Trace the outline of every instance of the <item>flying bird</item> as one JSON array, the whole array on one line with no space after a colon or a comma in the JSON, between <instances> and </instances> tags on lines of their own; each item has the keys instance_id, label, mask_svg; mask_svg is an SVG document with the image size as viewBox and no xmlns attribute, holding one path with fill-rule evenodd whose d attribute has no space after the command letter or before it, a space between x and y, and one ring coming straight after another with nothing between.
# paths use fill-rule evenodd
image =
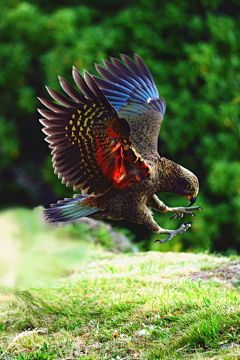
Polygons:
<instances>
[{"instance_id":1,"label":"flying bird","mask_svg":"<svg viewBox=\"0 0 240 360\"><path fill-rule=\"evenodd\" d=\"M145 225L155 233L169 235L165 240L155 240L161 243L171 240L173 236L183 233L191 226L191 222L185 222L176 230L169 230L161 228L154 220L151 209L157 210L163 213L174 213L170 219L181 218L184 214L194 216L194 211L202 209L201 207L192 207L196 200L199 189L199 183L197 177L190 171L168 159L159 155L158 150L158 137L166 107L165 101L159 94L151 74L141 57L135 54L134 58L135 62L127 56L120 54L122 61L111 57L109 61L103 60L105 67L95 64L96 69L102 77L92 76L84 70L84 79L77 69L73 66L73 78L81 93L76 90L63 78L59 77L60 84L68 98L46 86L49 95L58 103L39 98L41 102L47 109L37 109L43 117L40 121L44 127L43 132L47 135L46 140L52 150L54 171L66 186L73 186L74 191L81 190L81 194L77 194L73 198L60 201L44 211L47 221L51 223L61 223L88 216L99 219L126 220ZM189 207L168 207L155 195L159 192L171 192L187 198L190 202Z\"/></svg>"}]
</instances>

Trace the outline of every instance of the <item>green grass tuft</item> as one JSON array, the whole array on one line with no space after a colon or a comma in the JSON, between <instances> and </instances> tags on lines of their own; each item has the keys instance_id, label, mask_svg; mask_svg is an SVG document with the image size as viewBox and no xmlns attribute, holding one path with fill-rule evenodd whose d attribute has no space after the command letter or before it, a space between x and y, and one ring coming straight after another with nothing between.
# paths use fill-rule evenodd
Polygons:
<instances>
[{"instance_id":1,"label":"green grass tuft","mask_svg":"<svg viewBox=\"0 0 240 360\"><path fill-rule=\"evenodd\" d=\"M51 281L35 289L12 291L13 297L2 295L0 315L0 353L3 359L13 358L17 360L40 359L63 359L68 357L79 359L136 359L238 359L240 340L240 296L239 289L235 284L235 271L239 265L238 256L232 262L229 258L185 253L159 253L155 252L119 255L106 253L95 257L78 272L65 279Z\"/></svg>"}]
</instances>

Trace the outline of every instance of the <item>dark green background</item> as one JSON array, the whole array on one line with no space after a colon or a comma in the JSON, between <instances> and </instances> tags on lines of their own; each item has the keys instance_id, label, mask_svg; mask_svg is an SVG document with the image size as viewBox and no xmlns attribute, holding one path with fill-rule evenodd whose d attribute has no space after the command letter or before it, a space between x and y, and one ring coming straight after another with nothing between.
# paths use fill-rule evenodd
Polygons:
<instances>
[{"instance_id":1,"label":"dark green background","mask_svg":"<svg viewBox=\"0 0 240 360\"><path fill-rule=\"evenodd\" d=\"M196 204L204 207L204 211L195 219L191 230L167 244L161 249L188 250L207 249L221 251L236 249L240 251L240 106L240 1L205 0L195 1L190 0L136 1L130 0L48 1L42 0L28 1L0 1L0 206L25 205L31 207L41 204L46 206L58 199L72 196L72 190L65 187L53 172L50 153L41 130L36 109L39 105L37 96L46 97L45 84L59 91L58 74L71 81L71 68L74 64L79 70L86 69L91 73L96 73L93 64L109 56L118 57L120 51L131 56L134 51L142 56L152 73L161 95L167 100L167 110L160 134L159 149L160 153L194 172L200 178L200 193ZM188 200L165 194L160 197L170 205L188 205ZM153 236L147 231L133 223L130 227L136 235L136 241ZM170 224L169 215L156 215L157 221L164 227L176 228L179 224L177 220Z\"/></svg>"}]
</instances>

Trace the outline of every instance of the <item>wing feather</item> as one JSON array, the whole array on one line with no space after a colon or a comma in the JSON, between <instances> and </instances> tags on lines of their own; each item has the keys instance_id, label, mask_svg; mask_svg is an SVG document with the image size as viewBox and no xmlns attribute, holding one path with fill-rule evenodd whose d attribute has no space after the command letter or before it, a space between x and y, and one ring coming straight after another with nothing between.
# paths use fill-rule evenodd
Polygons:
<instances>
[{"instance_id":1,"label":"wing feather","mask_svg":"<svg viewBox=\"0 0 240 360\"><path fill-rule=\"evenodd\" d=\"M132 145L130 139L130 129L127 120L119 118L115 110L94 80L85 70L84 74L85 80L80 74L77 69L73 67L73 77L82 94L77 91L63 78L59 77L61 87L69 97L64 96L54 90L47 87L50 96L61 105L56 104L44 99L39 99L48 109L42 109L38 110L43 117L40 121L44 127L43 132L48 136L44 139L51 144L49 146L52 150L54 171L66 186L73 186L75 191L82 189L84 194L100 195L109 190L112 186L124 190L149 176L151 170L144 160ZM119 104L118 96L115 102Z\"/></svg>"},{"instance_id":2,"label":"wing feather","mask_svg":"<svg viewBox=\"0 0 240 360\"><path fill-rule=\"evenodd\" d=\"M157 146L158 136L163 118L166 108L166 104L164 99L160 97L152 76L148 68L139 55L134 54L134 58L135 62L130 58L124 54L120 54L122 61L112 57L109 59L112 61L103 60L106 69L99 65L95 65L97 71L104 79L104 80L97 77L93 77L95 81L102 90L106 97L118 113L119 117L123 117L128 120L131 130L131 138L137 151L146 156L153 154L157 155ZM145 133L145 140L142 141L141 133Z\"/></svg>"}]
</instances>

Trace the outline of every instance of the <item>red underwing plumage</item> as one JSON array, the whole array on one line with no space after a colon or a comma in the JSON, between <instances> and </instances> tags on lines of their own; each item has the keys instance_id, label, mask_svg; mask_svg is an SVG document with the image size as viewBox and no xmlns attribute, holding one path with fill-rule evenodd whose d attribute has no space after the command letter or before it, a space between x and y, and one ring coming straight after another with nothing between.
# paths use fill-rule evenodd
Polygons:
<instances>
[{"instance_id":1,"label":"red underwing plumage","mask_svg":"<svg viewBox=\"0 0 240 360\"><path fill-rule=\"evenodd\" d=\"M66 199L44 211L47 220L53 223L71 221L87 216L101 219L106 218L114 220L125 219L145 225L156 233L170 235L163 242L169 241L172 237L185 231L191 226L183 223L177 231L162 229L152 218L151 208L165 212L176 212L171 218L181 217L194 208L169 208L156 197L157 192L172 192L187 197L193 206L200 186L197 177L185 168L171 161L160 156L158 152L158 137L166 107L165 100L159 94L152 77L147 67L138 55L134 55L135 62L126 55L121 54L122 62L112 57L110 61L104 61L105 68L96 64L97 70L103 79L84 73L85 81L74 67L73 76L75 81L82 94L78 92L68 83L60 77L61 86L71 99L67 98L53 90L47 88L53 99L64 106L57 105L46 100L40 100L50 110L39 110L43 117L44 132L48 135L46 139L53 149L53 163L56 174L69 186L74 186L74 190L82 189L82 194L70 199ZM201 210L197 206L194 210Z\"/></svg>"},{"instance_id":2,"label":"red underwing plumage","mask_svg":"<svg viewBox=\"0 0 240 360\"><path fill-rule=\"evenodd\" d=\"M134 148L129 138L130 134L130 128L128 123L124 118L119 118L115 110L111 105L88 73L85 71L85 81L75 68L73 74L75 82L84 95L79 93L65 80L60 77L60 83L63 89L72 99L71 100L53 90L48 88L49 94L57 101L65 106L56 105L45 100L40 99L41 102L51 110L44 110L40 109L39 111L45 119L40 120L45 127L43 131L48 135L46 139L50 144L53 149L53 163L55 171L62 180L68 186L74 186L75 191L80 189L84 190L84 194L90 194L99 195L104 193L109 190L112 186L124 190L144 179L149 175L150 169Z\"/></svg>"}]
</instances>

